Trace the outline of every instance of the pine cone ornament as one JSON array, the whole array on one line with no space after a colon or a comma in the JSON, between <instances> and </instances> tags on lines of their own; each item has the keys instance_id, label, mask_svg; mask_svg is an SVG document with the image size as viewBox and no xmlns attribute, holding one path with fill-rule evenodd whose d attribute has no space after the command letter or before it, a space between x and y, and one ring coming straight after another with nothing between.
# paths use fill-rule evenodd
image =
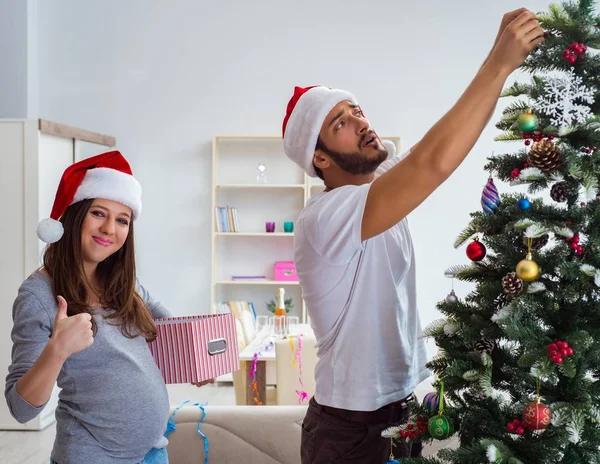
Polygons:
<instances>
[{"instance_id":1,"label":"pine cone ornament","mask_svg":"<svg viewBox=\"0 0 600 464\"><path fill-rule=\"evenodd\" d=\"M531 166L539 169L546 174L550 174L558 170L562 164L562 160L560 150L553 142L546 139L534 143L527 157L527 163Z\"/></svg>"},{"instance_id":2,"label":"pine cone ornament","mask_svg":"<svg viewBox=\"0 0 600 464\"><path fill-rule=\"evenodd\" d=\"M550 192L550 195L553 200L557 202L565 202L568 200L568 196L569 190L567 182L559 182L553 185Z\"/></svg>"},{"instance_id":3,"label":"pine cone ornament","mask_svg":"<svg viewBox=\"0 0 600 464\"><path fill-rule=\"evenodd\" d=\"M476 342L475 346L476 350L482 352L486 353L490 356L495 346L495 341L491 339L482 338L482 339L477 342Z\"/></svg>"},{"instance_id":4,"label":"pine cone ornament","mask_svg":"<svg viewBox=\"0 0 600 464\"><path fill-rule=\"evenodd\" d=\"M513 237L513 245L517 251L528 251L528 240L522 232L515 232L510 235ZM547 245L549 238L549 234L545 234L537 238L532 238L532 249L535 250L540 249Z\"/></svg>"},{"instance_id":5,"label":"pine cone ornament","mask_svg":"<svg viewBox=\"0 0 600 464\"><path fill-rule=\"evenodd\" d=\"M517 276L515 272L510 272L502 279L502 283L504 291L508 294L513 296L519 294L523 289L523 281Z\"/></svg>"},{"instance_id":6,"label":"pine cone ornament","mask_svg":"<svg viewBox=\"0 0 600 464\"><path fill-rule=\"evenodd\" d=\"M494 300L492 304L492 309L494 313L498 312L499 311L503 308L508 305L509 301L509 299L505 292L497 296Z\"/></svg>"}]
</instances>

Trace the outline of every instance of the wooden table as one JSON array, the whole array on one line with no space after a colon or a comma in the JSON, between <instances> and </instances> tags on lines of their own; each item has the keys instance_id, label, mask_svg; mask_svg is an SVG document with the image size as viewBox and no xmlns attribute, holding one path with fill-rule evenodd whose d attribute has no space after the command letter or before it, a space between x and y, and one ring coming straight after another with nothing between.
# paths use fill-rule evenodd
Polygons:
<instances>
[{"instance_id":1,"label":"wooden table","mask_svg":"<svg viewBox=\"0 0 600 464\"><path fill-rule=\"evenodd\" d=\"M276 362L275 341L275 337L271 336L263 337L265 336L257 336L240 354L240 361L246 361L246 372L249 376L251 372L255 353L258 353L256 369L257 392L254 391L251 379L248 377L246 392L246 405L256 405L255 395L262 406L266 404L266 378L267 362ZM299 324L293 335L302 334L312 334L313 331L309 324Z\"/></svg>"}]
</instances>

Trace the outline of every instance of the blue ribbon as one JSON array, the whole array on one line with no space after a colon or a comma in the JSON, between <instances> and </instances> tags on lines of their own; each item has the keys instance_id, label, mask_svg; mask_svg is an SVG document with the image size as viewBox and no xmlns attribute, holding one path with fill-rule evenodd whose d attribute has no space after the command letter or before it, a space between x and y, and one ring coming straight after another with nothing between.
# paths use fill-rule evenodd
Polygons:
<instances>
[{"instance_id":1,"label":"blue ribbon","mask_svg":"<svg viewBox=\"0 0 600 464\"><path fill-rule=\"evenodd\" d=\"M197 433L202 437L204 444L205 458L204 460L205 464L208 464L209 448L208 438L206 436L201 430L201 424L206 416L206 412L205 407L206 406L194 401L193 405L199 408L202 412L201 418L198 422L197 427ZM181 405L176 408L170 417L167 426L167 427L164 435L166 439L172 432L176 430L176 426L173 420L175 416L179 409L188 403L192 402L186 399Z\"/></svg>"}]
</instances>

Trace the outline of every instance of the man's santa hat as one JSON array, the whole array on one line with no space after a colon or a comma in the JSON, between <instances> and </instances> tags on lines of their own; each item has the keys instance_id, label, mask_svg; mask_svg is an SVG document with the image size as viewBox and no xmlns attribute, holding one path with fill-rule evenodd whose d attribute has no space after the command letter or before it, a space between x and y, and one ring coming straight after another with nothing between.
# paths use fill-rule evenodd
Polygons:
<instances>
[{"instance_id":1,"label":"man's santa hat","mask_svg":"<svg viewBox=\"0 0 600 464\"><path fill-rule=\"evenodd\" d=\"M137 219L141 213L142 205L141 198L142 190L140 185L133 175L129 164L119 151L111 151L85 159L70 166L64 171L58 187L50 217L42 220L38 225L37 234L40 239L47 243L58 242L64 233L63 224L59 221L68 206L83 200L99 198L118 202L131 208L133 215L133 219Z\"/></svg>"},{"instance_id":2,"label":"man's santa hat","mask_svg":"<svg viewBox=\"0 0 600 464\"><path fill-rule=\"evenodd\" d=\"M333 108L341 102L346 101L358 106L357 100L353 94L347 91L339 89L332 89L322 86L303 87L295 87L293 95L288 103L282 129L284 146L284 150L287 156L305 171L310 177L317 177L313 164L313 159L319 134L326 117ZM385 140L381 141L388 152L388 159L395 155L395 144Z\"/></svg>"}]
</instances>

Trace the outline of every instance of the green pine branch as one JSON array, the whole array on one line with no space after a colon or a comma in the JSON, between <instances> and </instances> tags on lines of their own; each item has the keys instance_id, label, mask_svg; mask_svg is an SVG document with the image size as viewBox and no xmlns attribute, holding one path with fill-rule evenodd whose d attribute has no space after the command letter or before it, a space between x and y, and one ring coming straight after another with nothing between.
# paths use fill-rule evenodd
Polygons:
<instances>
[{"instance_id":1,"label":"green pine branch","mask_svg":"<svg viewBox=\"0 0 600 464\"><path fill-rule=\"evenodd\" d=\"M473 236L477 233L478 229L474 223L470 223L459 235L455 241L453 245L455 249L463 245Z\"/></svg>"},{"instance_id":2,"label":"green pine branch","mask_svg":"<svg viewBox=\"0 0 600 464\"><path fill-rule=\"evenodd\" d=\"M494 141L506 142L507 141L515 141L522 140L522 136L520 132L507 130L509 131L507 131L499 135L494 138Z\"/></svg>"}]
</instances>

